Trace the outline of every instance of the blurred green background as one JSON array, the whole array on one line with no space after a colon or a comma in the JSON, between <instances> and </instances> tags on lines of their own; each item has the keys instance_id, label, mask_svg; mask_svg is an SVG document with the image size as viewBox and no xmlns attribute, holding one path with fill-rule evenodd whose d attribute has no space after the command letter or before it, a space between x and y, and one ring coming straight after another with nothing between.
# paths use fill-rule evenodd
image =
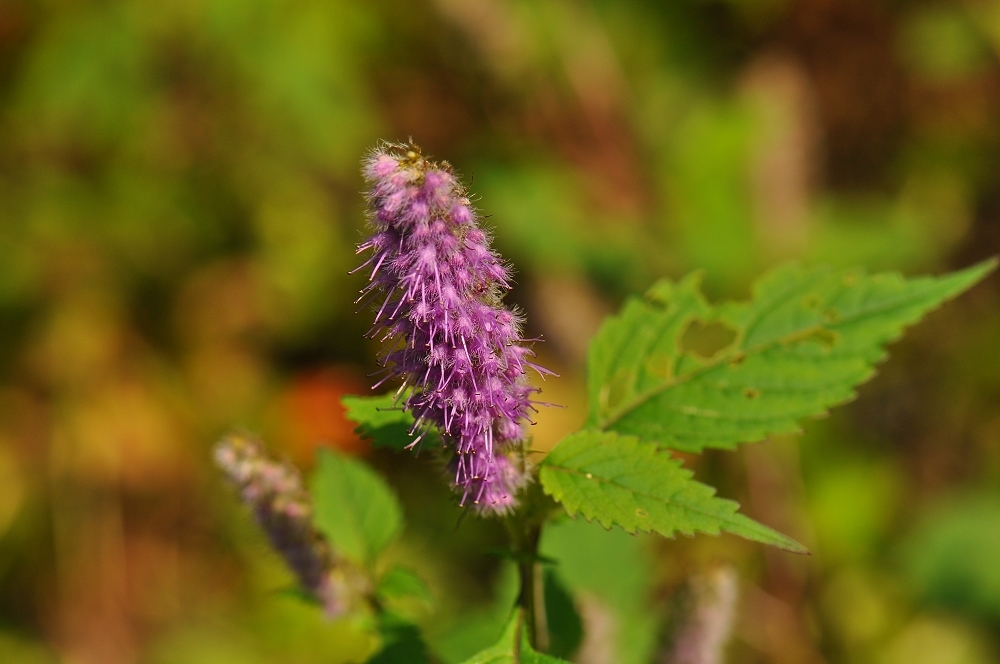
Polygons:
<instances>
[{"instance_id":1,"label":"blurred green background","mask_svg":"<svg viewBox=\"0 0 1000 664\"><path fill-rule=\"evenodd\" d=\"M491 594L510 595L509 573L486 550L502 541L494 523L462 522L434 468L424 460L369 453L343 417L339 395L365 391L376 347L361 338L371 315L351 305L364 277L347 276L364 223L359 160L378 139L413 140L463 173L518 279L509 300L524 308L544 362L563 375L544 384L548 399L568 406L541 413L535 439L544 448L584 419L582 372L586 343L602 317L654 279L704 267L712 297L740 297L761 270L786 259L935 273L1000 253L1000 2L887 0L173 0L0 0L0 662L15 664L360 662L374 645L352 621L328 622L280 592L292 580L210 464L211 443L231 425L247 427L306 470L320 444L363 454L395 483L406 505L409 528L392 555L418 568L435 592L435 607L415 610L440 652L460 656L474 620L489 620ZM856 402L807 427L806 435L688 460L699 476L742 503L748 514L807 543L815 555L798 558L730 538L658 541L563 524L545 546L568 557L561 574L576 587L584 623L596 637L616 634L648 658L672 592L690 575L725 562L740 570L740 605L727 661L737 663L986 664L1000 658L1000 279L995 276L912 331ZM580 662L632 662L586 641Z\"/></svg>"}]
</instances>

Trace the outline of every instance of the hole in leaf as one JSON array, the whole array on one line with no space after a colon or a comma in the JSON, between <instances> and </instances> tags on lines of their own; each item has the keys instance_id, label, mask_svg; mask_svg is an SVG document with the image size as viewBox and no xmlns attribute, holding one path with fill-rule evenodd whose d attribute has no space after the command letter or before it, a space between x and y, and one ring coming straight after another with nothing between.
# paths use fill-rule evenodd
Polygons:
<instances>
[{"instance_id":1,"label":"hole in leaf","mask_svg":"<svg viewBox=\"0 0 1000 664\"><path fill-rule=\"evenodd\" d=\"M635 511L636 516L640 518L647 518L649 515L647 511L641 508L637 508Z\"/></svg>"},{"instance_id":2,"label":"hole in leaf","mask_svg":"<svg viewBox=\"0 0 1000 664\"><path fill-rule=\"evenodd\" d=\"M686 327L680 338L680 346L682 352L691 354L703 359L711 358L734 342L737 336L736 330L722 322L717 322L706 323L700 320L693 320Z\"/></svg>"},{"instance_id":3,"label":"hole in leaf","mask_svg":"<svg viewBox=\"0 0 1000 664\"><path fill-rule=\"evenodd\" d=\"M819 344L828 350L834 346L839 340L839 333L820 327L816 327L796 334L785 340L785 344L791 346L811 341Z\"/></svg>"},{"instance_id":4,"label":"hole in leaf","mask_svg":"<svg viewBox=\"0 0 1000 664\"><path fill-rule=\"evenodd\" d=\"M755 399L759 397L761 393L758 389L750 387L746 387L743 391L744 396L749 399Z\"/></svg>"},{"instance_id":5,"label":"hole in leaf","mask_svg":"<svg viewBox=\"0 0 1000 664\"><path fill-rule=\"evenodd\" d=\"M654 376L661 378L668 379L672 377L673 369L673 358L665 353L652 353L645 363L645 368L648 373Z\"/></svg>"},{"instance_id":6,"label":"hole in leaf","mask_svg":"<svg viewBox=\"0 0 1000 664\"><path fill-rule=\"evenodd\" d=\"M609 382L605 387L606 393L605 405L607 409L612 410L622 403L627 396L631 388L634 377L634 373L630 371L619 371L614 374Z\"/></svg>"},{"instance_id":7,"label":"hole in leaf","mask_svg":"<svg viewBox=\"0 0 1000 664\"><path fill-rule=\"evenodd\" d=\"M821 327L815 331L809 338L820 343L828 349L835 345L839 340L839 334Z\"/></svg>"}]
</instances>

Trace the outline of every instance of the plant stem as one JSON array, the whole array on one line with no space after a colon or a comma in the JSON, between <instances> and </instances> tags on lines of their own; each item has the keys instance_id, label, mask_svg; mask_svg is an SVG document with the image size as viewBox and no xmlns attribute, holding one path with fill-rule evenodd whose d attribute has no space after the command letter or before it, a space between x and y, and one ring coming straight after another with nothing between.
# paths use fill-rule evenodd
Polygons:
<instances>
[{"instance_id":1,"label":"plant stem","mask_svg":"<svg viewBox=\"0 0 1000 664\"><path fill-rule=\"evenodd\" d=\"M511 524L512 544L517 561L520 580L520 593L518 599L518 605L523 611L525 625L529 641L536 650L543 652L547 651L549 644L548 626L544 600L544 587L542 566L538 561L538 550L542 527L540 523L518 520Z\"/></svg>"},{"instance_id":2,"label":"plant stem","mask_svg":"<svg viewBox=\"0 0 1000 664\"><path fill-rule=\"evenodd\" d=\"M520 581L520 593L518 597L518 605L522 613L528 641L536 651L547 652L550 645L550 640L545 600L543 568L539 556L539 548L543 527L560 508L543 490L535 474L535 480L529 484L523 496L520 508L506 520L512 555L518 566ZM522 450L522 464L524 458Z\"/></svg>"}]
</instances>

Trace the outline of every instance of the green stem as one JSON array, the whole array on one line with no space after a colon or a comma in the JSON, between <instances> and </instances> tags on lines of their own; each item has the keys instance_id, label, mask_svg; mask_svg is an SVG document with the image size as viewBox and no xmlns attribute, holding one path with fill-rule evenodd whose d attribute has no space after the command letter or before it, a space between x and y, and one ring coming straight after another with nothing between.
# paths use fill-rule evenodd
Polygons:
<instances>
[{"instance_id":1,"label":"green stem","mask_svg":"<svg viewBox=\"0 0 1000 664\"><path fill-rule=\"evenodd\" d=\"M545 602L543 569L538 555L543 526L559 508L542 490L535 470L534 482L530 482L522 497L521 507L506 520L512 554L517 563L520 580L520 592L518 598L518 605L523 617L523 623L529 642L536 651L547 652L550 644L550 640ZM521 459L523 465L527 452L527 446L522 450ZM522 465L522 472L528 472L527 468Z\"/></svg>"},{"instance_id":2,"label":"green stem","mask_svg":"<svg viewBox=\"0 0 1000 664\"><path fill-rule=\"evenodd\" d=\"M529 641L535 649L541 652L547 651L549 644L549 637L544 598L543 566L538 562L538 550L542 528L541 523L518 519L510 523L513 553L517 561L520 580L520 591L517 602L523 612L524 623Z\"/></svg>"}]
</instances>

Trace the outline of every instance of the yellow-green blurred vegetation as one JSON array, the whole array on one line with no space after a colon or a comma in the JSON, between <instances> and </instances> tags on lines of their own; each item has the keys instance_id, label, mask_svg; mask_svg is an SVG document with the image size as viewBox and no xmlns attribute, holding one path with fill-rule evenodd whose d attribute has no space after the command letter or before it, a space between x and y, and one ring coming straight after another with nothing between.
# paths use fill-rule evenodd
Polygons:
<instances>
[{"instance_id":1,"label":"yellow-green blurred vegetation","mask_svg":"<svg viewBox=\"0 0 1000 664\"><path fill-rule=\"evenodd\" d=\"M544 384L546 398L566 406L540 413L536 442L546 448L584 419L582 371L587 341L604 315L656 278L703 268L713 297L742 296L755 275L784 259L938 273L1000 252L1000 5L996 0L295 0L0 0L0 662L15 664L253 664L361 662L374 644L354 622L330 622L282 592L293 580L210 464L210 445L230 426L246 427L307 470L320 444L364 454L398 488L409 526L391 554L418 569L434 590L435 607L414 609L441 653L463 651L451 629L459 617L489 613L490 593L509 589L499 558L483 553L502 540L495 523L462 520L435 468L425 460L368 451L343 418L340 395L365 392L377 347L361 338L371 315L352 306L364 276L348 276L364 223L359 160L378 139L413 140L463 173L518 279L510 300L523 307L545 363L563 375ZM686 576L726 560L740 569L741 597L729 663L985 664L1000 661L1000 279L995 276L915 329L853 404L807 426L806 435L687 460L699 476L743 503L746 513L808 544L815 555L800 558L728 537L670 541L584 537L595 564L563 571L594 585L582 610L585 625L602 625L601 598L631 617L621 633L641 632Z\"/></svg>"}]
</instances>

